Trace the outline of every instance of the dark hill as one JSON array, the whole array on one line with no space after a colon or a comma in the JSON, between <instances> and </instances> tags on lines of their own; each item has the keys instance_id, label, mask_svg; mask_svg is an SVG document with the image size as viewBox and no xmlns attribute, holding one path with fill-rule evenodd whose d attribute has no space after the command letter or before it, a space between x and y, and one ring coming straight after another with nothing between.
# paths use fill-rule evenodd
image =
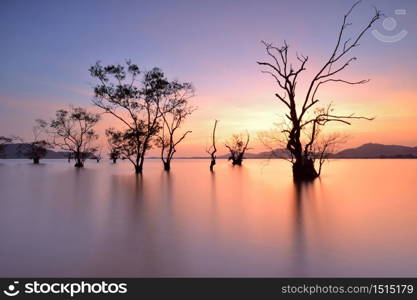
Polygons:
<instances>
[{"instance_id":1,"label":"dark hill","mask_svg":"<svg viewBox=\"0 0 417 300\"><path fill-rule=\"evenodd\" d=\"M22 146L26 144L22 143L12 143L10 144L5 144L4 147L4 152L0 154L1 158L12 159L21 158L25 158L24 156L19 153L19 146L22 145ZM46 155L45 158L48 159L60 159L67 158L67 152L48 150Z\"/></svg>"},{"instance_id":2,"label":"dark hill","mask_svg":"<svg viewBox=\"0 0 417 300\"><path fill-rule=\"evenodd\" d=\"M333 157L338 158L390 158L413 157L417 157L417 147L412 147L397 145L388 145L372 143L368 143L360 146L356 148L352 148L343 150L334 155Z\"/></svg>"}]
</instances>

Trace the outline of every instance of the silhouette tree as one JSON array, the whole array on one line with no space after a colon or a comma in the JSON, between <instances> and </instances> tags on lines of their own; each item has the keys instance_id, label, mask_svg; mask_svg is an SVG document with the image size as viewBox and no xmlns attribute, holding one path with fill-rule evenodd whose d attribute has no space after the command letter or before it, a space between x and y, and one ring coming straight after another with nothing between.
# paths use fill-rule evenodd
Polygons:
<instances>
[{"instance_id":1,"label":"silhouette tree","mask_svg":"<svg viewBox=\"0 0 417 300\"><path fill-rule=\"evenodd\" d=\"M295 180L311 180L315 178L319 175L314 166L314 160L310 154L309 148L314 143L314 135L311 136L313 140L307 141L304 146L301 140L302 133L307 127L319 124L322 126L330 122L341 122L346 124L350 124L350 119L372 119L351 114L347 115L340 115L335 113L331 110L323 109L319 114L315 114L312 118L308 118L309 113L319 101L316 96L320 87L329 83L343 83L351 85L364 84L370 80L350 81L335 77L342 71L353 62L357 57L345 58L355 47L359 46L359 42L364 35L381 16L381 12L375 8L375 13L365 27L356 35L350 38L344 36L347 27L352 24L348 21L350 15L353 10L360 2L356 2L348 11L344 16L339 32L335 46L330 56L310 82L304 99L300 103L296 97L296 89L298 76L306 69L306 64L308 60L308 56L296 55L299 65L298 67L288 61L288 49L289 47L285 41L283 46L277 48L270 43L262 41L266 49L267 54L271 60L269 61L260 61L256 62L267 69L261 72L269 74L276 82L281 92L274 95L286 106L288 111L285 115L290 122L291 126L284 133L287 138L286 147L294 159L292 164L293 176ZM301 106L297 108L297 103Z\"/></svg>"},{"instance_id":2,"label":"silhouette tree","mask_svg":"<svg viewBox=\"0 0 417 300\"><path fill-rule=\"evenodd\" d=\"M113 128L108 129L108 135L113 134L112 141L120 147L123 158L128 159L134 166L136 174L142 173L146 151L152 147L155 138L159 132L162 126L161 118L165 112L162 108L172 99L173 93L179 85L187 89L190 84L181 84L177 82L169 82L160 69L155 68L150 71L145 72L140 83L137 78L141 73L138 66L127 61L126 66L118 65L113 65L103 66L98 62L89 69L91 76L98 79L99 83L94 87L95 95L93 103L119 120L126 127L122 130L116 130ZM173 104L170 109L176 108Z\"/></svg>"},{"instance_id":3,"label":"silhouette tree","mask_svg":"<svg viewBox=\"0 0 417 300\"><path fill-rule=\"evenodd\" d=\"M210 164L210 171L212 172L214 171L214 167L216 163L216 154L217 150L216 145L216 137L215 137L218 120L215 120L213 129L212 134L212 145L206 149L206 151L209 155L210 154L211 159Z\"/></svg>"},{"instance_id":4,"label":"silhouette tree","mask_svg":"<svg viewBox=\"0 0 417 300\"><path fill-rule=\"evenodd\" d=\"M105 133L107 137L108 146L109 150L109 158L112 160L113 164L116 164L118 159L121 158L121 150L120 150L118 145L114 144L113 143L113 138L112 129L107 129Z\"/></svg>"},{"instance_id":5,"label":"silhouette tree","mask_svg":"<svg viewBox=\"0 0 417 300\"><path fill-rule=\"evenodd\" d=\"M49 126L53 137L53 144L59 147L63 150L68 151L72 154L72 158L75 159L75 167L83 167L85 160L95 152L96 148L91 144L99 138L94 129L94 127L101 118L98 114L91 113L80 107L72 107L68 110L62 109L56 111L55 119L51 121Z\"/></svg>"},{"instance_id":6,"label":"silhouette tree","mask_svg":"<svg viewBox=\"0 0 417 300\"><path fill-rule=\"evenodd\" d=\"M95 150L93 154L94 156L94 158L98 164L102 158L102 146L98 146L94 148L96 149Z\"/></svg>"},{"instance_id":7,"label":"silhouette tree","mask_svg":"<svg viewBox=\"0 0 417 300\"><path fill-rule=\"evenodd\" d=\"M321 176L322 168L325 162L330 158L332 154L336 153L338 150L338 146L346 142L347 137L338 133L334 133L329 135L325 135L321 137L316 138L316 141L313 148L314 156L315 161L318 161L318 176Z\"/></svg>"},{"instance_id":8,"label":"silhouette tree","mask_svg":"<svg viewBox=\"0 0 417 300\"><path fill-rule=\"evenodd\" d=\"M46 121L39 119L35 120L36 125L32 128L33 140L28 143L24 143L20 144L17 151L27 158L32 159L34 164L39 164L40 159L46 156L48 148L50 148L53 146L45 138L47 131L47 127L48 125Z\"/></svg>"},{"instance_id":9,"label":"silhouette tree","mask_svg":"<svg viewBox=\"0 0 417 300\"><path fill-rule=\"evenodd\" d=\"M248 148L248 146L250 138L249 133L246 133L246 142L245 139L244 134L234 134L229 141L226 141L225 146L229 150L230 154L229 158L227 159L232 161L232 165L237 165L241 167L244 156L245 153Z\"/></svg>"},{"instance_id":10,"label":"silhouette tree","mask_svg":"<svg viewBox=\"0 0 417 300\"><path fill-rule=\"evenodd\" d=\"M112 160L113 164L116 164L118 159L120 158L120 153L116 148L112 148L110 149L109 158Z\"/></svg>"},{"instance_id":11,"label":"silhouette tree","mask_svg":"<svg viewBox=\"0 0 417 300\"><path fill-rule=\"evenodd\" d=\"M339 149L339 146L347 141L347 136L339 133L324 134L322 131L323 127L316 123L316 126L303 130L304 139L302 143L306 144L309 157L311 158L317 171L319 177L321 174L323 164ZM278 158L287 160L294 164L295 158L289 150L285 148L288 140L288 136L284 134L287 133L291 127L291 123L283 121L279 123L275 123L275 128L269 131L259 132L258 137L261 142L270 152L270 158ZM323 110L320 108L315 111ZM314 134L314 138L310 137ZM313 142L309 144L312 140Z\"/></svg>"},{"instance_id":12,"label":"silhouette tree","mask_svg":"<svg viewBox=\"0 0 417 300\"><path fill-rule=\"evenodd\" d=\"M108 139L112 146L113 153L118 154L120 158L129 160L135 167L136 173L140 173L138 169L139 169L140 160L143 142L144 136L145 134L140 127L139 127L134 130L129 128L123 131L112 128L107 129L106 132ZM115 160L112 161L115 162Z\"/></svg>"},{"instance_id":13,"label":"silhouette tree","mask_svg":"<svg viewBox=\"0 0 417 300\"><path fill-rule=\"evenodd\" d=\"M172 95L162 108L162 127L157 139L157 144L161 149L161 158L163 165L165 171L170 171L172 158L176 152L176 146L184 140L187 135L193 131L187 131L177 137L176 138L176 133L186 118L194 112L196 108L189 105L188 100L189 98L193 97L194 93L192 86L188 83L182 84L175 82L170 84L171 91L170 94Z\"/></svg>"}]
</instances>

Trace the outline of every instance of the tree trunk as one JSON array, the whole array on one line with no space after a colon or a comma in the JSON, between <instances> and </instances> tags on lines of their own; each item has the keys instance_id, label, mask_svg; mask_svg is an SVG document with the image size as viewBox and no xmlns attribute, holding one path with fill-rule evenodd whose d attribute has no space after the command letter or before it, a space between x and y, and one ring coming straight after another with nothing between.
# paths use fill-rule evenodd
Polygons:
<instances>
[{"instance_id":1,"label":"tree trunk","mask_svg":"<svg viewBox=\"0 0 417 300\"><path fill-rule=\"evenodd\" d=\"M165 161L167 162L163 162L164 168L165 171L169 172L171 167L170 166L170 160Z\"/></svg>"},{"instance_id":2,"label":"tree trunk","mask_svg":"<svg viewBox=\"0 0 417 300\"><path fill-rule=\"evenodd\" d=\"M136 161L137 163L135 167L135 170L136 174L142 174L143 170L143 163L144 165L145 152L147 151L143 150L139 157L138 157Z\"/></svg>"},{"instance_id":3,"label":"tree trunk","mask_svg":"<svg viewBox=\"0 0 417 300\"><path fill-rule=\"evenodd\" d=\"M135 165L135 173L138 174L142 174L142 164L138 165Z\"/></svg>"},{"instance_id":4,"label":"tree trunk","mask_svg":"<svg viewBox=\"0 0 417 300\"><path fill-rule=\"evenodd\" d=\"M232 163L233 167L235 165L241 166L242 164L242 159L232 159Z\"/></svg>"},{"instance_id":5,"label":"tree trunk","mask_svg":"<svg viewBox=\"0 0 417 300\"><path fill-rule=\"evenodd\" d=\"M113 164L116 164L117 160L116 158L113 158Z\"/></svg>"},{"instance_id":6,"label":"tree trunk","mask_svg":"<svg viewBox=\"0 0 417 300\"><path fill-rule=\"evenodd\" d=\"M39 158L33 158L33 163L35 164L39 164Z\"/></svg>"},{"instance_id":7,"label":"tree trunk","mask_svg":"<svg viewBox=\"0 0 417 300\"><path fill-rule=\"evenodd\" d=\"M80 168L84 167L84 165L81 159L77 158L76 160L76 164L74 165L76 168Z\"/></svg>"},{"instance_id":8,"label":"tree trunk","mask_svg":"<svg viewBox=\"0 0 417 300\"><path fill-rule=\"evenodd\" d=\"M293 173L293 177L294 181L298 182L305 181L311 181L318 177L318 174L314 166L314 161L310 158L303 156L303 151L302 145L300 139L300 134L301 130L298 122L293 122L293 128L290 135L287 147L287 149L291 152L295 159L295 161L292 166Z\"/></svg>"},{"instance_id":9,"label":"tree trunk","mask_svg":"<svg viewBox=\"0 0 417 300\"><path fill-rule=\"evenodd\" d=\"M213 172L214 167L216 163L215 159L212 158L211 160L210 167L210 171Z\"/></svg>"},{"instance_id":10,"label":"tree trunk","mask_svg":"<svg viewBox=\"0 0 417 300\"><path fill-rule=\"evenodd\" d=\"M292 167L293 171L293 175L294 181L311 181L318 177L319 176L316 170L315 171L314 163L312 159L302 159L300 160L296 160Z\"/></svg>"}]
</instances>

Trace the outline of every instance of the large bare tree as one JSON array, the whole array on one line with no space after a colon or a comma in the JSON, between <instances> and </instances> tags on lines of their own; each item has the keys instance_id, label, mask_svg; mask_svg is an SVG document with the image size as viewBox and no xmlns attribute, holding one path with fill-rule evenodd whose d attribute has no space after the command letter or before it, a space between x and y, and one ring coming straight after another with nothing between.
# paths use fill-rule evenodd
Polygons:
<instances>
[{"instance_id":1,"label":"large bare tree","mask_svg":"<svg viewBox=\"0 0 417 300\"><path fill-rule=\"evenodd\" d=\"M345 37L346 28L351 25L349 18L352 12L360 2L356 2L343 17L343 21L338 34L335 46L329 57L310 82L304 97L300 99L296 97L298 77L305 70L309 57L296 54L298 66L290 62L288 56L289 45L284 41L283 46L277 47L272 44L263 41L269 61L258 61L257 63L265 68L262 72L270 75L275 81L280 91L274 95L284 104L287 109L285 116L290 122L289 128L282 130L286 137L286 148L291 153L293 176L295 180L311 180L319 176L314 166L314 160L311 148L314 143L315 136L314 131L314 126L323 126L330 122L341 122L347 124L353 119L371 119L353 114L343 115L338 114L329 108L322 108L317 112L310 114L317 106L319 88L326 84L333 83L342 83L351 85L364 84L370 80L349 81L337 76L357 58L353 57L348 57L352 49L358 46L361 39L364 35L381 16L381 12L377 9L365 27L352 37ZM309 127L312 132L309 140L302 142L303 131Z\"/></svg>"},{"instance_id":2,"label":"large bare tree","mask_svg":"<svg viewBox=\"0 0 417 300\"><path fill-rule=\"evenodd\" d=\"M64 109L57 110L55 117L50 123L50 130L53 136L53 144L63 150L68 151L73 155L71 155L75 160L75 167L80 168L84 166L84 161L96 151L96 149L93 145L93 142L99 138L94 128L101 117L97 114L88 112L86 109L79 107L72 107L68 110Z\"/></svg>"}]
</instances>

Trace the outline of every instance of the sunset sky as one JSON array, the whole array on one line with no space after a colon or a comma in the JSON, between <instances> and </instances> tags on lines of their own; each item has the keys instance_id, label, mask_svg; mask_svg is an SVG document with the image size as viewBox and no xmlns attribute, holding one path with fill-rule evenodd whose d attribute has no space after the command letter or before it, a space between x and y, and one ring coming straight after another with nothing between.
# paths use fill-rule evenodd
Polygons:
<instances>
[{"instance_id":1,"label":"sunset sky","mask_svg":"<svg viewBox=\"0 0 417 300\"><path fill-rule=\"evenodd\" d=\"M233 133L248 130L252 137L252 152L264 150L256 138L257 132L270 129L285 114L285 106L275 98L276 86L262 71L255 61L266 59L265 50L260 41L265 40L280 45L285 38L292 53L298 52L309 56L307 70L300 79L298 95L302 97L305 92L305 83L328 57L333 49L344 13L349 9L354 1L310 1L306 0L244 1L44 1L2 0L0 4L0 135L16 135L29 139L35 118L51 119L56 109L72 104L95 109L91 103L93 81L87 69L99 59L103 64L122 63L129 58L144 70L157 66L163 69L168 78L192 82L197 92L191 103L199 108L184 125L183 129L193 131L179 150L179 155L204 155L214 119L220 120L218 128L219 144ZM406 30L406 36L393 44L381 41L368 32L352 55L359 57L343 74L343 78L349 80L372 79L367 85L349 86L334 84L322 89L319 96L323 105L332 101L341 115L352 112L377 117L373 122L357 121L351 126L333 126L332 130L343 132L350 137L345 147L356 146L368 142L417 146L417 15L417 1L365 0L352 13L350 30L357 31L372 18L374 5L396 21L395 28L383 27L385 16L375 27L382 35L393 36ZM107 117L99 124L99 132L104 136L104 129L118 123ZM405 14L394 14L397 9L405 10Z\"/></svg>"}]
</instances>

